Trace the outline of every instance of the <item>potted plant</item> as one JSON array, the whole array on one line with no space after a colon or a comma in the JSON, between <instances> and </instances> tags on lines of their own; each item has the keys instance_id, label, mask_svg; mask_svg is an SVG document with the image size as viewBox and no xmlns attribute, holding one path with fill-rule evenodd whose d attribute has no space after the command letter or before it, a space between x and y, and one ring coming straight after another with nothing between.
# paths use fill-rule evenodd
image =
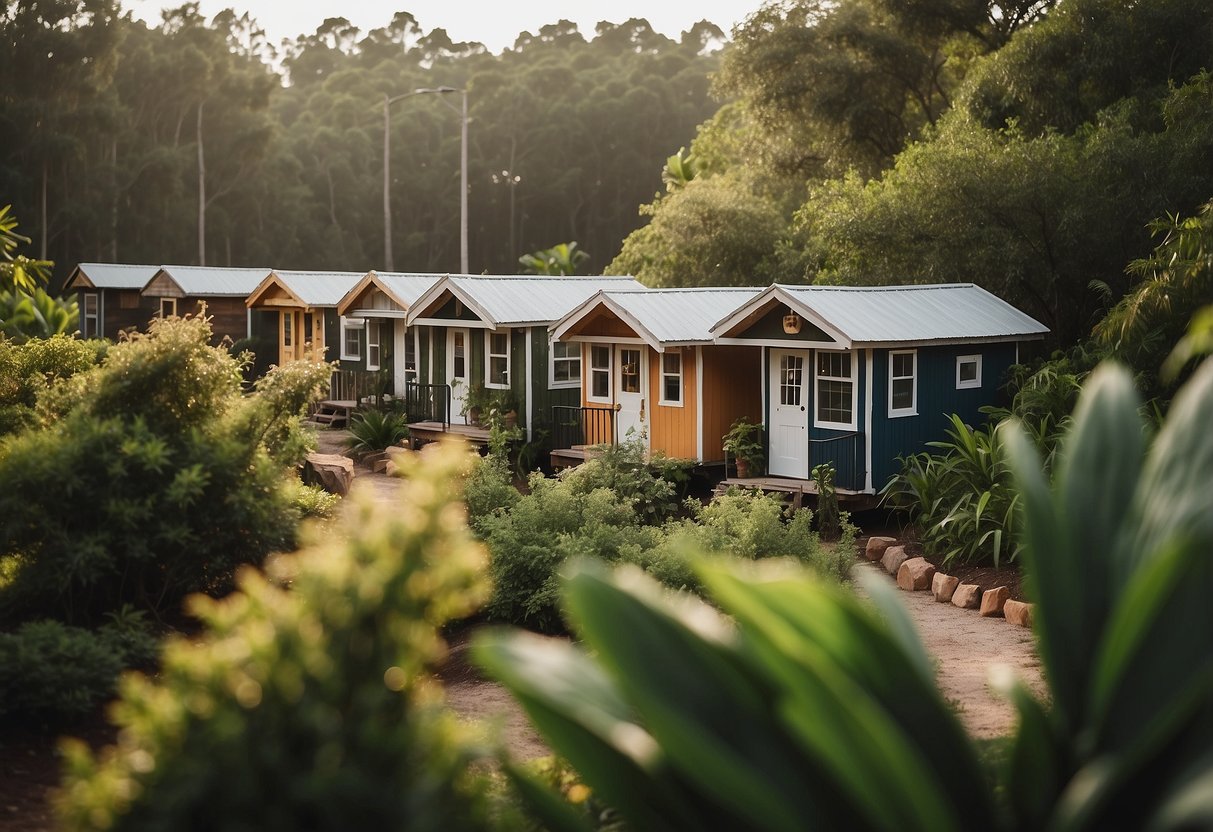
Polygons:
<instances>
[{"instance_id":1,"label":"potted plant","mask_svg":"<svg viewBox=\"0 0 1213 832\"><path fill-rule=\"evenodd\" d=\"M764 459L764 430L761 424L751 423L747 418L743 417L733 423L728 431L723 437L723 450L735 457L738 478L749 478L752 470L756 472L761 469Z\"/></svg>"},{"instance_id":2,"label":"potted plant","mask_svg":"<svg viewBox=\"0 0 1213 832\"><path fill-rule=\"evenodd\" d=\"M511 429L517 426L517 400L512 390L506 389L504 390L495 390L489 393L487 407L490 421L495 423L499 420L501 425L507 429Z\"/></svg>"},{"instance_id":3,"label":"potted plant","mask_svg":"<svg viewBox=\"0 0 1213 832\"><path fill-rule=\"evenodd\" d=\"M481 382L473 382L469 384L468 393L464 396L461 414L466 416L469 424L480 425L482 417L491 405L491 394Z\"/></svg>"}]
</instances>

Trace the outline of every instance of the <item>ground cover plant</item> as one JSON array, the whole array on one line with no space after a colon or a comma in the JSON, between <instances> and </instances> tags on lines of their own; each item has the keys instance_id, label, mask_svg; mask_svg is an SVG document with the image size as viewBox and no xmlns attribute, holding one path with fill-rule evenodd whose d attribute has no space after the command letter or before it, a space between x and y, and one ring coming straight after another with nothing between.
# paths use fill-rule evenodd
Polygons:
<instances>
[{"instance_id":1,"label":"ground cover plant","mask_svg":"<svg viewBox=\"0 0 1213 832\"><path fill-rule=\"evenodd\" d=\"M580 644L517 632L482 637L474 652L481 663L509 686L556 752L566 756L589 789L637 828L842 829L1198 829L1213 818L1213 612L1206 600L1213 578L1213 520L1207 501L1213 486L1213 435L1204 428L1213 402L1213 362L1206 362L1177 398L1158 437L1149 445L1132 379L1122 368L1102 367L1086 385L1050 485L1032 442L1013 423L1000 431L1024 512L1025 548L1040 652L1050 691L1041 701L1013 679L996 676L994 682L1013 702L1021 718L1005 755L995 755L996 782L986 782L980 756L934 685L935 670L887 579L865 582L873 604L799 569L747 569L705 561L696 566L710 596L726 615L688 597L674 601L635 567L616 570L585 560L571 571L562 595ZM590 829L581 816L521 769L509 767L528 801L552 829Z\"/></svg>"}]
</instances>

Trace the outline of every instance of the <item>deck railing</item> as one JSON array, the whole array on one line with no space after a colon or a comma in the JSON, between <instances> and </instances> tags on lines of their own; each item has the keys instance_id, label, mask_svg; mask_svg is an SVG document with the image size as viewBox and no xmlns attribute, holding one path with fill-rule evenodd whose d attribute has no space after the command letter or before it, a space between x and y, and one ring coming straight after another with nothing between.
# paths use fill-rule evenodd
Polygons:
<instances>
[{"instance_id":1,"label":"deck railing","mask_svg":"<svg viewBox=\"0 0 1213 832\"><path fill-rule=\"evenodd\" d=\"M375 407L381 406L383 395L392 392L391 376L383 371L345 370L334 370L331 376L329 399L351 401L361 404L370 399Z\"/></svg>"},{"instance_id":2,"label":"deck railing","mask_svg":"<svg viewBox=\"0 0 1213 832\"><path fill-rule=\"evenodd\" d=\"M405 382L405 411L410 422L429 421L442 423L445 429L449 429L452 404L452 395L451 386L444 384L422 384L411 382Z\"/></svg>"},{"instance_id":3,"label":"deck railing","mask_svg":"<svg viewBox=\"0 0 1213 832\"><path fill-rule=\"evenodd\" d=\"M592 407L552 406L553 448L564 449L601 444L615 444L615 409L610 407Z\"/></svg>"},{"instance_id":4,"label":"deck railing","mask_svg":"<svg viewBox=\"0 0 1213 832\"><path fill-rule=\"evenodd\" d=\"M822 463L832 463L835 469L835 486L844 490L860 491L864 489L866 476L864 452L863 434L855 432L809 440L809 470Z\"/></svg>"}]
</instances>

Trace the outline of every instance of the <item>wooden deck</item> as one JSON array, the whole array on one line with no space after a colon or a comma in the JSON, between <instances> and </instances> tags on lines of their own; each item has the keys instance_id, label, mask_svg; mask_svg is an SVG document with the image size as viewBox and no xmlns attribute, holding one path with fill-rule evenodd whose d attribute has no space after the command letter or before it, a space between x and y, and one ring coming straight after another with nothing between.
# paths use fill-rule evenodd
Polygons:
<instances>
[{"instance_id":1,"label":"wooden deck","mask_svg":"<svg viewBox=\"0 0 1213 832\"><path fill-rule=\"evenodd\" d=\"M315 413L311 415L310 420L317 423L331 427L348 427L352 413L358 408L358 402L354 400L341 400L332 399L321 401Z\"/></svg>"},{"instance_id":2,"label":"wooden deck","mask_svg":"<svg viewBox=\"0 0 1213 832\"><path fill-rule=\"evenodd\" d=\"M601 455L601 451L596 449L600 446L588 445L575 445L571 448L553 449L550 453L550 460L552 467L555 471L577 466L588 459Z\"/></svg>"},{"instance_id":3,"label":"wooden deck","mask_svg":"<svg viewBox=\"0 0 1213 832\"><path fill-rule=\"evenodd\" d=\"M794 506L800 507L806 495L817 496L817 490L815 481L790 478L765 476L744 478L729 477L720 482L715 489L717 494L723 493L729 487L760 490L764 493L790 494ZM874 496L851 490L840 488L836 489L840 500L868 503L879 499Z\"/></svg>"},{"instance_id":4,"label":"wooden deck","mask_svg":"<svg viewBox=\"0 0 1213 832\"><path fill-rule=\"evenodd\" d=\"M423 421L409 424L410 436L415 448L418 443L437 441L443 437L449 435L461 437L474 446L479 447L488 445L490 434L489 429L479 426L456 424L447 424L435 421Z\"/></svg>"}]
</instances>

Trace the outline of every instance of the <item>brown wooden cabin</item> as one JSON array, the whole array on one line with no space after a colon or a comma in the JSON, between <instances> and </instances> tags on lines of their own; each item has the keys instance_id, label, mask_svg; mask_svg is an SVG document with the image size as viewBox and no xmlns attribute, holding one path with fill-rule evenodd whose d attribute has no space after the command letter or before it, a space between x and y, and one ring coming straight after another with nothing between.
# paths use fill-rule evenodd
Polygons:
<instances>
[{"instance_id":1,"label":"brown wooden cabin","mask_svg":"<svg viewBox=\"0 0 1213 832\"><path fill-rule=\"evenodd\" d=\"M176 315L199 314L205 307L205 314L210 317L213 332L212 345L218 345L226 340L233 343L254 337L252 315L245 301L272 270L265 268L246 268L168 265L160 267L143 288L142 294L154 306L154 314L164 317Z\"/></svg>"},{"instance_id":2,"label":"brown wooden cabin","mask_svg":"<svg viewBox=\"0 0 1213 832\"><path fill-rule=\"evenodd\" d=\"M83 338L106 338L117 341L121 332L131 330L144 330L149 322L157 313L158 307L155 301L142 295L142 290L160 267L152 265L97 263L80 263L73 270L65 285L65 291L76 294L80 312L79 331Z\"/></svg>"},{"instance_id":3,"label":"brown wooden cabin","mask_svg":"<svg viewBox=\"0 0 1213 832\"><path fill-rule=\"evenodd\" d=\"M637 291L600 291L549 328L553 343L580 343L581 413L562 412L553 416L558 440L552 453L554 466L573 464L583 458L589 445L622 441L630 436L641 437L649 451L706 465L724 462L722 438L734 421L744 416L757 423L762 418L761 351L752 347L715 345L709 330L718 321L754 295L758 289L696 288Z\"/></svg>"}]
</instances>

